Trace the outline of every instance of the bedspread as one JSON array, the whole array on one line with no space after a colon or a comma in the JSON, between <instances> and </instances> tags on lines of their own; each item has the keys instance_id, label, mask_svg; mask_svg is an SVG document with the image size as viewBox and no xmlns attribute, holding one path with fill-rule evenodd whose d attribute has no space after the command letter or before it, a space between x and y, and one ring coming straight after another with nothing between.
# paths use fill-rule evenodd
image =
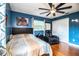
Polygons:
<instances>
[{"instance_id":1,"label":"bedspread","mask_svg":"<svg viewBox=\"0 0 79 59\"><path fill-rule=\"evenodd\" d=\"M49 44L45 42L31 34L16 34L18 35L13 35L10 41L8 42L7 47L7 55L12 56L40 56L44 54L50 54L48 55L52 56L52 52L51 48Z\"/></svg>"}]
</instances>

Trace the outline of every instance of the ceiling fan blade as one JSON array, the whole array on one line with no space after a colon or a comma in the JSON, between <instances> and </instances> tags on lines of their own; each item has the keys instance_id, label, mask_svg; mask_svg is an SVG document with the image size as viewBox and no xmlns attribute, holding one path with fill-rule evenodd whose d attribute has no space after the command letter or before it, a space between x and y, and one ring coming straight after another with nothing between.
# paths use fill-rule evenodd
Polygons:
<instances>
[{"instance_id":1,"label":"ceiling fan blade","mask_svg":"<svg viewBox=\"0 0 79 59\"><path fill-rule=\"evenodd\" d=\"M63 7L56 10L58 10L69 9L73 7L71 6L67 6L69 7Z\"/></svg>"},{"instance_id":2,"label":"ceiling fan blade","mask_svg":"<svg viewBox=\"0 0 79 59\"><path fill-rule=\"evenodd\" d=\"M50 7L51 9L52 7L52 3L48 3Z\"/></svg>"},{"instance_id":3,"label":"ceiling fan blade","mask_svg":"<svg viewBox=\"0 0 79 59\"><path fill-rule=\"evenodd\" d=\"M51 13L49 13L45 16L47 16Z\"/></svg>"},{"instance_id":4,"label":"ceiling fan blade","mask_svg":"<svg viewBox=\"0 0 79 59\"><path fill-rule=\"evenodd\" d=\"M62 13L64 14L66 12L62 11L58 11L60 10L57 11L55 12Z\"/></svg>"},{"instance_id":5,"label":"ceiling fan blade","mask_svg":"<svg viewBox=\"0 0 79 59\"><path fill-rule=\"evenodd\" d=\"M49 10L51 9L42 8L38 8L41 10Z\"/></svg>"},{"instance_id":6,"label":"ceiling fan blade","mask_svg":"<svg viewBox=\"0 0 79 59\"><path fill-rule=\"evenodd\" d=\"M49 12L41 12L43 13L39 13L42 14L47 13Z\"/></svg>"},{"instance_id":7,"label":"ceiling fan blade","mask_svg":"<svg viewBox=\"0 0 79 59\"><path fill-rule=\"evenodd\" d=\"M56 16L55 12L54 14L53 12L53 16Z\"/></svg>"},{"instance_id":8,"label":"ceiling fan blade","mask_svg":"<svg viewBox=\"0 0 79 59\"><path fill-rule=\"evenodd\" d=\"M61 3L55 8L57 9L66 3Z\"/></svg>"}]
</instances>

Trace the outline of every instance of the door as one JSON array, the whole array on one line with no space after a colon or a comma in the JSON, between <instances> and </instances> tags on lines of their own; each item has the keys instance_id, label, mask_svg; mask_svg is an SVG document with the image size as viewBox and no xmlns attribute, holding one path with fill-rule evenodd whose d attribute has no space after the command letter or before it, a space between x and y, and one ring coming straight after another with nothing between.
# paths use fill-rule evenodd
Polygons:
<instances>
[{"instance_id":1,"label":"door","mask_svg":"<svg viewBox=\"0 0 79 59\"><path fill-rule=\"evenodd\" d=\"M60 19L52 22L52 33L53 35L57 35L60 39L58 39L62 42L68 43L69 41L69 18L63 18L65 19Z\"/></svg>"}]
</instances>

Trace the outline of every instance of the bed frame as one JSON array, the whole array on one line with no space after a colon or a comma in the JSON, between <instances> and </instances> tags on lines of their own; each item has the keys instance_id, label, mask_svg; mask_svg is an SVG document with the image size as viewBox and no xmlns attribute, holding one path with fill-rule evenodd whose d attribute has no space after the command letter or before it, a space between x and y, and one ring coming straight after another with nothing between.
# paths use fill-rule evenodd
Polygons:
<instances>
[{"instance_id":1,"label":"bed frame","mask_svg":"<svg viewBox=\"0 0 79 59\"><path fill-rule=\"evenodd\" d=\"M33 28L12 28L12 35L21 34L33 34ZM43 56L49 56L49 54L42 54L44 55L40 55Z\"/></svg>"},{"instance_id":2,"label":"bed frame","mask_svg":"<svg viewBox=\"0 0 79 59\"><path fill-rule=\"evenodd\" d=\"M33 28L12 28L12 35L21 34L33 34Z\"/></svg>"}]
</instances>

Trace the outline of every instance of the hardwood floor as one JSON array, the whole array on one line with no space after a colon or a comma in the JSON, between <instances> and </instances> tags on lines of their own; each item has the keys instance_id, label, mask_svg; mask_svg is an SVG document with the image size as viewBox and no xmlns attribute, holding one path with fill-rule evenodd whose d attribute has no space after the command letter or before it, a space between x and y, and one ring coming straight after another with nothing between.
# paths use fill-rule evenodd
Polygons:
<instances>
[{"instance_id":1,"label":"hardwood floor","mask_svg":"<svg viewBox=\"0 0 79 59\"><path fill-rule=\"evenodd\" d=\"M56 56L79 56L79 48L73 47L74 46L70 46L67 44L62 42L58 44L56 44L51 46L53 51L53 55Z\"/></svg>"}]
</instances>

